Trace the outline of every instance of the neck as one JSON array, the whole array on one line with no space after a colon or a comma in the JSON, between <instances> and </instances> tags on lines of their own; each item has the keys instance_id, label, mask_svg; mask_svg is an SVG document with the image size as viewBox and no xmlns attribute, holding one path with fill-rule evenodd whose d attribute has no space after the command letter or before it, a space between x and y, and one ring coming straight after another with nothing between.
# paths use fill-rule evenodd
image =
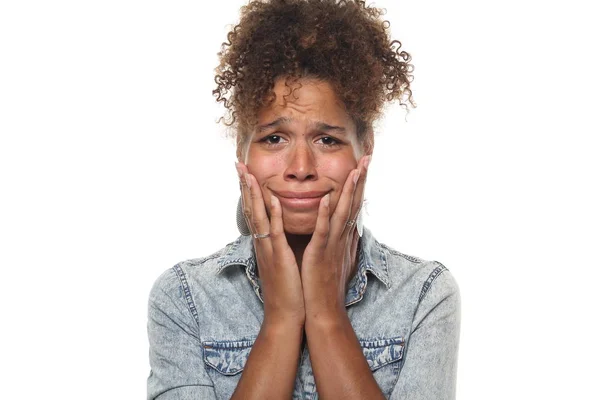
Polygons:
<instances>
[{"instance_id":1,"label":"neck","mask_svg":"<svg viewBox=\"0 0 600 400\"><path fill-rule=\"evenodd\" d=\"M287 241L293 252L295 256L297 264L299 268L302 264L302 258L305 250L307 246L311 239L312 235L302 235L286 234Z\"/></svg>"},{"instance_id":2,"label":"neck","mask_svg":"<svg viewBox=\"0 0 600 400\"><path fill-rule=\"evenodd\" d=\"M286 237L289 245L294 253L298 267L301 268L302 264L303 255L306 248L312 237L312 235L298 235L290 234L286 233ZM348 276L346 284L348 284L348 282L356 273L357 268L358 264L358 253L357 248L359 240L357 235L356 240L353 244L351 249L353 260L352 270L349 276Z\"/></svg>"}]
</instances>

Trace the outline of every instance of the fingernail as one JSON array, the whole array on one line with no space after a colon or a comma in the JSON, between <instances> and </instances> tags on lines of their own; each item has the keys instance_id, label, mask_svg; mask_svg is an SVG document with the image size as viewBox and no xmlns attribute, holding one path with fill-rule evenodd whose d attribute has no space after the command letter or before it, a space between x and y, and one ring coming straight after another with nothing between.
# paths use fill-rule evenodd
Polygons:
<instances>
[{"instance_id":1,"label":"fingernail","mask_svg":"<svg viewBox=\"0 0 600 400\"><path fill-rule=\"evenodd\" d=\"M238 162L235 162L235 166L238 176L238 178L242 179L242 172Z\"/></svg>"},{"instance_id":2,"label":"fingernail","mask_svg":"<svg viewBox=\"0 0 600 400\"><path fill-rule=\"evenodd\" d=\"M353 180L356 185L360 176L360 170L355 170L354 173Z\"/></svg>"},{"instance_id":3,"label":"fingernail","mask_svg":"<svg viewBox=\"0 0 600 400\"><path fill-rule=\"evenodd\" d=\"M271 195L271 207L274 207L277 203L277 198L273 195Z\"/></svg>"},{"instance_id":4,"label":"fingernail","mask_svg":"<svg viewBox=\"0 0 600 400\"><path fill-rule=\"evenodd\" d=\"M369 165L371 161L372 155L368 155L365 160L364 165L365 165L365 169L368 170Z\"/></svg>"},{"instance_id":5,"label":"fingernail","mask_svg":"<svg viewBox=\"0 0 600 400\"><path fill-rule=\"evenodd\" d=\"M330 195L329 193L325 195L323 201L323 205L327 207L329 206L330 199Z\"/></svg>"},{"instance_id":6,"label":"fingernail","mask_svg":"<svg viewBox=\"0 0 600 400\"><path fill-rule=\"evenodd\" d=\"M251 181L250 177L248 173L246 173L245 176L245 178L247 185L248 188L251 188Z\"/></svg>"}]
</instances>

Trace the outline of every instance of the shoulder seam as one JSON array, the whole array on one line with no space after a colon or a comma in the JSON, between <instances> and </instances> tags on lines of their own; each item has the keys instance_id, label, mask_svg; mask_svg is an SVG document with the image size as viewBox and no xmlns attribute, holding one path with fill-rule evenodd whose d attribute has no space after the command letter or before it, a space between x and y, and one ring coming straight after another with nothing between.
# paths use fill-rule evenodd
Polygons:
<instances>
[{"instance_id":1,"label":"shoulder seam","mask_svg":"<svg viewBox=\"0 0 600 400\"><path fill-rule=\"evenodd\" d=\"M191 266L198 266L205 263L206 262L219 257L222 256L224 249L222 249L218 251L208 256L207 256L200 258L188 259L190 260L183 261L176 265L185 264Z\"/></svg>"},{"instance_id":2,"label":"shoulder seam","mask_svg":"<svg viewBox=\"0 0 600 400\"><path fill-rule=\"evenodd\" d=\"M185 296L188 307L198 326L199 324L198 312L192 297L188 282L184 272L179 263L178 264L172 267L179 279Z\"/></svg>"},{"instance_id":3,"label":"shoulder seam","mask_svg":"<svg viewBox=\"0 0 600 400\"><path fill-rule=\"evenodd\" d=\"M437 264L437 266L429 275L427 279L424 283L419 296L419 302L421 302L424 297L429 290L431 286L435 279L445 271L448 269L442 264L436 261L433 262Z\"/></svg>"}]
</instances>

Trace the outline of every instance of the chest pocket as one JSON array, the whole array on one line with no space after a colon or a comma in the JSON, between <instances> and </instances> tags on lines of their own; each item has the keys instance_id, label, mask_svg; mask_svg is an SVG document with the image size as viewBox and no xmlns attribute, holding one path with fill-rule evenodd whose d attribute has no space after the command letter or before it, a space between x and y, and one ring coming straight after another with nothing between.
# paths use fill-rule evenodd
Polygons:
<instances>
[{"instance_id":1,"label":"chest pocket","mask_svg":"<svg viewBox=\"0 0 600 400\"><path fill-rule=\"evenodd\" d=\"M208 342L203 342L204 354L204 362L215 370L224 375L235 375L241 373L244 367L254 342L253 338L248 340L230 341Z\"/></svg>"},{"instance_id":2,"label":"chest pocket","mask_svg":"<svg viewBox=\"0 0 600 400\"><path fill-rule=\"evenodd\" d=\"M398 379L401 367L401 362L404 355L405 341L401 336L396 338L365 340L359 340L364 355L376 381L386 397L389 397Z\"/></svg>"},{"instance_id":3,"label":"chest pocket","mask_svg":"<svg viewBox=\"0 0 600 400\"><path fill-rule=\"evenodd\" d=\"M203 342L204 363L208 366L207 370L213 382L218 398L230 398L238 383L255 339L243 339L235 341L223 341ZM405 342L402 336L398 338L359 340L363 353L377 383L386 397L390 395L399 376L402 358L404 354Z\"/></svg>"},{"instance_id":4,"label":"chest pocket","mask_svg":"<svg viewBox=\"0 0 600 400\"><path fill-rule=\"evenodd\" d=\"M232 341L214 341L202 343L203 351L203 357L207 372L212 380L214 385L215 393L218 399L229 399L233 394L241 376L242 372L254 343L254 338Z\"/></svg>"}]
</instances>

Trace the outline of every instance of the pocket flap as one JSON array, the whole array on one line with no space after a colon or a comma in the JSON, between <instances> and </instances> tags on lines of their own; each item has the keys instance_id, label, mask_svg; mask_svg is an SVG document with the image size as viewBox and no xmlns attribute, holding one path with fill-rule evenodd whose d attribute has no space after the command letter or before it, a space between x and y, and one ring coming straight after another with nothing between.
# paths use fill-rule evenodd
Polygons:
<instances>
[{"instance_id":1,"label":"pocket flap","mask_svg":"<svg viewBox=\"0 0 600 400\"><path fill-rule=\"evenodd\" d=\"M405 341L403 337L396 337L398 338L363 340L359 340L364 355L371 370L374 371L384 366L402 359L405 345Z\"/></svg>"},{"instance_id":2,"label":"pocket flap","mask_svg":"<svg viewBox=\"0 0 600 400\"><path fill-rule=\"evenodd\" d=\"M234 375L240 373L243 369L253 345L254 340L239 340L237 341L221 341L203 342L204 362L219 372L225 375Z\"/></svg>"}]
</instances>

